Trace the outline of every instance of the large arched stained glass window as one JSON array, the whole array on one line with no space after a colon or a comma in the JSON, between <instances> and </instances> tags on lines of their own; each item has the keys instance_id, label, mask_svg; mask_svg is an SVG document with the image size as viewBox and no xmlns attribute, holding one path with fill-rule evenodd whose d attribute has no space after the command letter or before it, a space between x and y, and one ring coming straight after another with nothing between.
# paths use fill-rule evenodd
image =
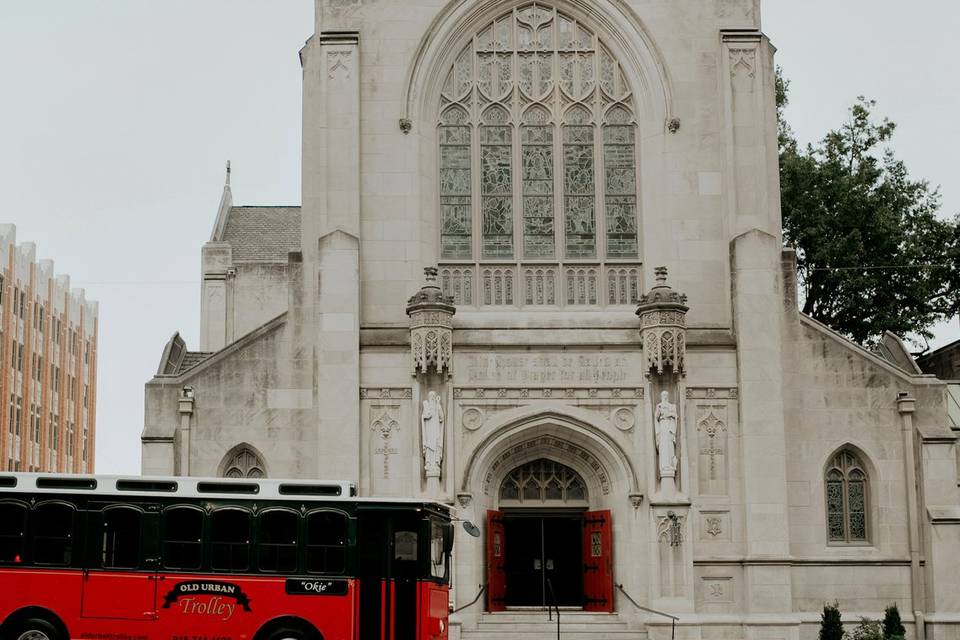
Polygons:
<instances>
[{"instance_id":1,"label":"large arched stained glass window","mask_svg":"<svg viewBox=\"0 0 960 640\"><path fill-rule=\"evenodd\" d=\"M861 543L868 541L868 517L867 500L868 484L866 471L859 459L853 452L845 449L835 456L828 467L826 474L826 501L828 540L834 543Z\"/></svg>"},{"instance_id":2,"label":"large arched stained glass window","mask_svg":"<svg viewBox=\"0 0 960 640\"><path fill-rule=\"evenodd\" d=\"M441 286L461 304L580 306L634 304L639 291L639 260L636 137L632 94L620 65L592 28L544 3L535 2L509 11L481 29L458 55L442 85L439 127L440 259L449 269L441 269ZM598 275L588 282L592 289L579 293L579 277L588 271ZM517 296L496 295L497 287L519 291ZM494 274L507 275L511 283L495 281ZM486 263L508 263L497 270L482 265ZM547 295L548 291L567 291L568 295Z\"/></svg>"}]
</instances>

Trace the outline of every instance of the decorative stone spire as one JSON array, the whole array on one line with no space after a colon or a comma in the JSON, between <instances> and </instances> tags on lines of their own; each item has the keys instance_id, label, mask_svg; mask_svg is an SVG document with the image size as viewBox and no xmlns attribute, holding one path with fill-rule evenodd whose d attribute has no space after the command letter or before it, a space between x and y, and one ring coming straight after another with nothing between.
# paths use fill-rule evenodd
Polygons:
<instances>
[{"instance_id":1,"label":"decorative stone spire","mask_svg":"<svg viewBox=\"0 0 960 640\"><path fill-rule=\"evenodd\" d=\"M456 311L452 297L443 295L437 281L438 268L427 266L424 270L425 276L425 283L419 291L409 299L406 311L410 319L410 334L413 375L429 373L431 369L440 375L445 372L448 377L452 374L452 318Z\"/></svg>"},{"instance_id":2,"label":"decorative stone spire","mask_svg":"<svg viewBox=\"0 0 960 640\"><path fill-rule=\"evenodd\" d=\"M641 322L641 342L645 355L647 371L663 374L666 367L671 368L673 372L683 376L685 372L686 325L685 316L689 308L686 304L687 296L674 291L667 283L667 267L655 267L656 285L640 298L636 312Z\"/></svg>"}]
</instances>

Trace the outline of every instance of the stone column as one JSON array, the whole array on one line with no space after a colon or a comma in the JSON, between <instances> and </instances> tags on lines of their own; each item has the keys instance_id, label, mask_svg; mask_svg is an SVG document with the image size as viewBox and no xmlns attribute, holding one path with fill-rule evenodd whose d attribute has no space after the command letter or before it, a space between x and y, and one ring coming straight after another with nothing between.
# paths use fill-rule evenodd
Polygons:
<instances>
[{"instance_id":1,"label":"stone column","mask_svg":"<svg viewBox=\"0 0 960 640\"><path fill-rule=\"evenodd\" d=\"M437 267L424 268L426 283L408 302L407 313L410 319L410 334L412 374L417 380L414 390L414 399L419 425L421 459L427 494L432 498L441 499L441 478L450 479L452 454L450 433L452 409L448 381L452 375L452 318L456 311L452 297L443 295L437 282Z\"/></svg>"},{"instance_id":2,"label":"stone column","mask_svg":"<svg viewBox=\"0 0 960 640\"><path fill-rule=\"evenodd\" d=\"M776 110L774 88L773 47L761 32L725 31L721 33L721 62L725 80L723 84L726 128L726 165L727 181L733 187L727 190L727 207L729 224L735 235L754 229L759 229L778 237L781 233L780 200Z\"/></svg>"},{"instance_id":3,"label":"stone column","mask_svg":"<svg viewBox=\"0 0 960 640\"><path fill-rule=\"evenodd\" d=\"M359 203L360 93L359 36L358 32L318 32L300 52L303 71L303 132L301 245L303 262L303 299L294 319L307 344L312 343L316 366L314 384L317 421L317 475L360 482L360 460L359 337L360 315L359 251Z\"/></svg>"},{"instance_id":4,"label":"stone column","mask_svg":"<svg viewBox=\"0 0 960 640\"><path fill-rule=\"evenodd\" d=\"M783 325L786 321L782 296L781 261L781 246L778 238L759 230L754 230L733 239L731 250L731 263L734 330L737 344L737 362L742 453L744 550L747 562L744 573L744 599L751 614L785 614L793 609L789 553L789 522L786 475L786 444L783 391ZM783 633L793 634L775 626L748 628L748 637L783 637Z\"/></svg>"},{"instance_id":5,"label":"stone column","mask_svg":"<svg viewBox=\"0 0 960 640\"><path fill-rule=\"evenodd\" d=\"M904 475L908 516L908 534L911 564L911 609L915 622L915 640L925 640L925 611L923 577L921 562L920 518L917 491L918 484L916 458L916 440L914 435L913 416L916 409L915 399L906 393L900 393L897 400L897 406L901 419L901 427L904 455Z\"/></svg>"},{"instance_id":6,"label":"stone column","mask_svg":"<svg viewBox=\"0 0 960 640\"><path fill-rule=\"evenodd\" d=\"M180 418L180 423L178 433L178 448L176 461L175 476L190 476L190 425L194 409L195 395L192 387L184 386L178 401L178 411Z\"/></svg>"}]
</instances>

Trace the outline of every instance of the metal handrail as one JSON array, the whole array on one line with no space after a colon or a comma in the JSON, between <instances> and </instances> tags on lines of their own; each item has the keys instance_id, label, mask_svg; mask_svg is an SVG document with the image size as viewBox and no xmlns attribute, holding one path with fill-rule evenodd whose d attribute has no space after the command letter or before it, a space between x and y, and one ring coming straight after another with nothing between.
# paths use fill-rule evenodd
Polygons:
<instances>
[{"instance_id":1,"label":"metal handrail","mask_svg":"<svg viewBox=\"0 0 960 640\"><path fill-rule=\"evenodd\" d=\"M630 603L640 610L658 615L671 619L671 640L674 640L675 636L675 628L676 624L680 619L677 617L670 614L643 606L637 603L625 590L622 584L615 584L616 588L625 596Z\"/></svg>"},{"instance_id":2,"label":"metal handrail","mask_svg":"<svg viewBox=\"0 0 960 640\"><path fill-rule=\"evenodd\" d=\"M484 592L487 588L486 584L479 585L479 590L475 598L471 602L453 610L451 613L457 613L476 604Z\"/></svg>"},{"instance_id":3,"label":"metal handrail","mask_svg":"<svg viewBox=\"0 0 960 640\"><path fill-rule=\"evenodd\" d=\"M551 579L546 577L546 582L550 596L550 601L556 610L557 620L557 640L560 640L560 610L557 603ZM552 614L548 604L548 618L552 620Z\"/></svg>"}]
</instances>

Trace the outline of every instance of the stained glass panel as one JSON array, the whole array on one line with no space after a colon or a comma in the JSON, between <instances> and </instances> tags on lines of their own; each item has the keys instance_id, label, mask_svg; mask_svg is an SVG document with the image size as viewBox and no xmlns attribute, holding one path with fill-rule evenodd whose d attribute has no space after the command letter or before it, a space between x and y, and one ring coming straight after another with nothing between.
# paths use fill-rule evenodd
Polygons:
<instances>
[{"instance_id":1,"label":"stained glass panel","mask_svg":"<svg viewBox=\"0 0 960 640\"><path fill-rule=\"evenodd\" d=\"M566 256L570 258L587 258L596 256L595 237L595 206L593 126L563 126L564 144L564 195Z\"/></svg>"},{"instance_id":2,"label":"stained glass panel","mask_svg":"<svg viewBox=\"0 0 960 640\"><path fill-rule=\"evenodd\" d=\"M472 254L471 245L472 230L471 211L471 134L470 127L465 125L466 115L458 109L452 109L445 113L442 125L439 132L440 142L440 167L441 257L451 259L470 259Z\"/></svg>"},{"instance_id":3,"label":"stained glass panel","mask_svg":"<svg viewBox=\"0 0 960 640\"><path fill-rule=\"evenodd\" d=\"M850 540L855 541L861 541L866 540L865 501L865 484L861 481L853 481L848 483L849 528Z\"/></svg>"},{"instance_id":4,"label":"stained glass panel","mask_svg":"<svg viewBox=\"0 0 960 640\"><path fill-rule=\"evenodd\" d=\"M634 145L634 128L630 125L609 125L604 128L605 205L606 211L605 217L607 241L607 256L613 258L636 258L638 253L637 232L637 204L636 173Z\"/></svg>"},{"instance_id":5,"label":"stained glass panel","mask_svg":"<svg viewBox=\"0 0 960 640\"><path fill-rule=\"evenodd\" d=\"M487 258L509 258L513 256L513 187L512 164L512 129L508 126L493 126L485 125L480 128L481 144L481 201L483 256Z\"/></svg>"},{"instance_id":6,"label":"stained glass panel","mask_svg":"<svg viewBox=\"0 0 960 640\"><path fill-rule=\"evenodd\" d=\"M522 131L523 195L523 216L524 256L528 258L553 258L555 251L554 246L554 163L552 126L523 126Z\"/></svg>"},{"instance_id":7,"label":"stained glass panel","mask_svg":"<svg viewBox=\"0 0 960 640\"><path fill-rule=\"evenodd\" d=\"M827 481L827 503L828 531L830 540L845 540L844 513L843 486L842 481Z\"/></svg>"}]
</instances>

